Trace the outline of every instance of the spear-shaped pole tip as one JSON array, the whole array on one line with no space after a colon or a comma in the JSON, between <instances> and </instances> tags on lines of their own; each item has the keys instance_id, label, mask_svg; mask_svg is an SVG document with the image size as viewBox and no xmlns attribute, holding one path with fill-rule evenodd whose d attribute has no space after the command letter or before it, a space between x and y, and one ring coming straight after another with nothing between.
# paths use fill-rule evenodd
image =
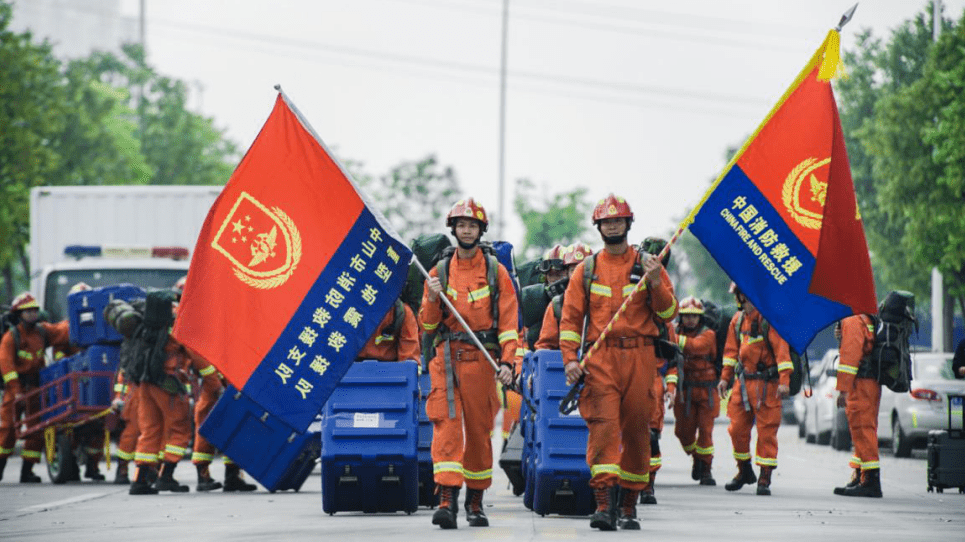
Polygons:
<instances>
[{"instance_id":1,"label":"spear-shaped pole tip","mask_svg":"<svg viewBox=\"0 0 965 542\"><path fill-rule=\"evenodd\" d=\"M836 31L840 32L845 25L850 21L859 3L857 3L853 6L843 14L836 28Z\"/></svg>"}]
</instances>

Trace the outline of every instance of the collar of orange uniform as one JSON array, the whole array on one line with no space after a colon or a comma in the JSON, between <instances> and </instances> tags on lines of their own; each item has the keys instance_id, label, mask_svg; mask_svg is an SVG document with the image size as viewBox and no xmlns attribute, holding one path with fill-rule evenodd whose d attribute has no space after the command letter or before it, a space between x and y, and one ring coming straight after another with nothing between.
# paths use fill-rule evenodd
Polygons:
<instances>
[{"instance_id":1,"label":"collar of orange uniform","mask_svg":"<svg viewBox=\"0 0 965 542\"><path fill-rule=\"evenodd\" d=\"M604 249L599 252L601 258L605 261L617 264L625 264L634 261L637 256L637 250L630 244L627 249L623 254L617 255L612 254Z\"/></svg>"},{"instance_id":2,"label":"collar of orange uniform","mask_svg":"<svg viewBox=\"0 0 965 542\"><path fill-rule=\"evenodd\" d=\"M452 255L452 257L457 268L464 269L473 268L473 267L481 264L483 259L483 252L481 248L477 246L475 254L470 258L459 258L457 253Z\"/></svg>"}]
</instances>

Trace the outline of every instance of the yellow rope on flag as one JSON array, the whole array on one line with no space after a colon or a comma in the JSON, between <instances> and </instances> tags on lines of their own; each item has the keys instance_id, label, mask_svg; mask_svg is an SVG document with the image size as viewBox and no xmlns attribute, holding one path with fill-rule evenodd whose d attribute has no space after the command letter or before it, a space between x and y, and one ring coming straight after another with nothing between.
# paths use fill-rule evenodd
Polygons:
<instances>
[{"instance_id":1,"label":"yellow rope on flag","mask_svg":"<svg viewBox=\"0 0 965 542\"><path fill-rule=\"evenodd\" d=\"M829 33L825 41L823 58L817 79L821 81L827 81L833 78L837 71L841 61L840 56L840 36L838 31L832 29Z\"/></svg>"}]
</instances>

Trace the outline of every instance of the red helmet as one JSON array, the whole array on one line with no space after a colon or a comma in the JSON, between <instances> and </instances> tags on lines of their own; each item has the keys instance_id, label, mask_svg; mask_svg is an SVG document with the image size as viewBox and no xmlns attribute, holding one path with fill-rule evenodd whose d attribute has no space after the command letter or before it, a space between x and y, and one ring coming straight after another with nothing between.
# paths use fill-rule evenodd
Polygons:
<instances>
[{"instance_id":1,"label":"red helmet","mask_svg":"<svg viewBox=\"0 0 965 542\"><path fill-rule=\"evenodd\" d=\"M562 271L564 268L564 254L568 247L564 247L559 244L557 244L547 250L539 264L539 271L544 274L554 270L557 271Z\"/></svg>"},{"instance_id":2,"label":"red helmet","mask_svg":"<svg viewBox=\"0 0 965 542\"><path fill-rule=\"evenodd\" d=\"M627 218L632 222L634 215L628 203L621 197L616 196L611 193L597 204L593 212L593 223L596 224L605 219L612 218Z\"/></svg>"},{"instance_id":3,"label":"red helmet","mask_svg":"<svg viewBox=\"0 0 965 542\"><path fill-rule=\"evenodd\" d=\"M581 243L575 243L568 248L563 257L564 265L568 267L577 265L587 258L593 255L593 250L588 245Z\"/></svg>"},{"instance_id":4,"label":"red helmet","mask_svg":"<svg viewBox=\"0 0 965 542\"><path fill-rule=\"evenodd\" d=\"M177 292L182 294L186 283L186 276L182 276L173 286L173 289Z\"/></svg>"},{"instance_id":5,"label":"red helmet","mask_svg":"<svg viewBox=\"0 0 965 542\"><path fill-rule=\"evenodd\" d=\"M83 291L88 291L92 289L89 285L84 282L78 282L71 287L68 291L68 295Z\"/></svg>"},{"instance_id":6,"label":"red helmet","mask_svg":"<svg viewBox=\"0 0 965 542\"><path fill-rule=\"evenodd\" d=\"M17 311L31 309L39 309L39 305L34 297L28 292L24 292L17 296L12 302L11 307L11 311Z\"/></svg>"},{"instance_id":7,"label":"red helmet","mask_svg":"<svg viewBox=\"0 0 965 542\"><path fill-rule=\"evenodd\" d=\"M689 314L700 315L704 314L704 306L701 301L693 296L688 296L680 302L679 309L679 314Z\"/></svg>"},{"instance_id":8,"label":"red helmet","mask_svg":"<svg viewBox=\"0 0 965 542\"><path fill-rule=\"evenodd\" d=\"M446 219L446 225L451 228L455 226L455 222L457 218L471 218L481 222L481 231L484 232L488 229L488 219L487 214L483 206L475 202L474 198L468 198L456 202L449 212Z\"/></svg>"}]
</instances>

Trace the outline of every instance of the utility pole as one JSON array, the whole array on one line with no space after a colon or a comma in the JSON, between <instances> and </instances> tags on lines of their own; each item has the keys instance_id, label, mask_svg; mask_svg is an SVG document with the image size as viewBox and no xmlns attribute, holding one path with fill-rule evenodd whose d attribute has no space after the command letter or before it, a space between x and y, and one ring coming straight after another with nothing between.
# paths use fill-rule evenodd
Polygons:
<instances>
[{"instance_id":1,"label":"utility pole","mask_svg":"<svg viewBox=\"0 0 965 542\"><path fill-rule=\"evenodd\" d=\"M498 174L497 239L505 239L505 208L504 204L505 198L505 143L506 121L506 96L508 41L509 0L503 0L501 61L500 74L500 109L499 132L499 169Z\"/></svg>"},{"instance_id":2,"label":"utility pole","mask_svg":"<svg viewBox=\"0 0 965 542\"><path fill-rule=\"evenodd\" d=\"M953 347L952 342L954 327L954 305L949 298L948 289L944 282L942 274L936 266L932 268L932 294L931 298L932 304L931 308L932 322L932 352L951 352ZM941 33L942 21L942 0L933 0L933 41L938 42Z\"/></svg>"}]
</instances>

